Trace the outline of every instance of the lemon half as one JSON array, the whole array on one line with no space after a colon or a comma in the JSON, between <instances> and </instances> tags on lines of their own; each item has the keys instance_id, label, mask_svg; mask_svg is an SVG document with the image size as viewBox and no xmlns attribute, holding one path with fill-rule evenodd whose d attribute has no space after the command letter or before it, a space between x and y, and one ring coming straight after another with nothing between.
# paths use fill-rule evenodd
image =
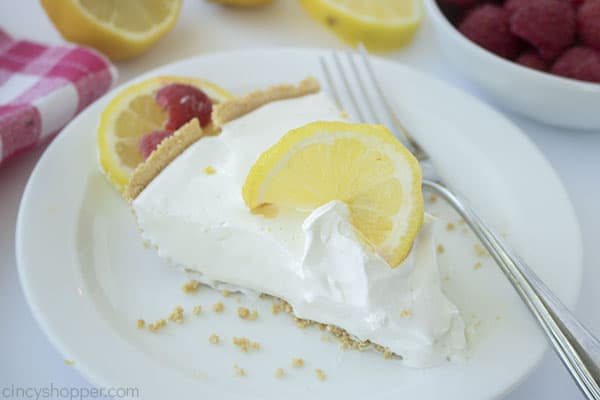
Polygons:
<instances>
[{"instance_id":1,"label":"lemon half","mask_svg":"<svg viewBox=\"0 0 600 400\"><path fill-rule=\"evenodd\" d=\"M64 38L71 41L96 48L112 59L117 60L131 58L144 52L171 29L179 16L182 0L40 0L42 5L50 19Z\"/></svg>"},{"instance_id":2,"label":"lemon half","mask_svg":"<svg viewBox=\"0 0 600 400\"><path fill-rule=\"evenodd\" d=\"M310 16L327 27L348 43L354 46L361 42L371 51L389 51L403 46L411 40L421 23L423 16L423 10L420 0L299 0Z\"/></svg>"}]
</instances>

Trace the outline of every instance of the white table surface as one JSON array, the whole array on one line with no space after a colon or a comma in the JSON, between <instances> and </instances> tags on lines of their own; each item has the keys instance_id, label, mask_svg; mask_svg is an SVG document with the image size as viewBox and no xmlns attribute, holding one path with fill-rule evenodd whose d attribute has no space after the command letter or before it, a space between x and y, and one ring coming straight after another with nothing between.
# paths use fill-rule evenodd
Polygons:
<instances>
[{"instance_id":1,"label":"white table surface","mask_svg":"<svg viewBox=\"0 0 600 400\"><path fill-rule=\"evenodd\" d=\"M295 0L277 0L272 6L257 10L237 10L209 4L202 0L185 0L182 14L175 28L149 52L134 60L117 64L121 83L155 67L181 59L220 50L257 47L320 47L345 48L341 42L307 17ZM46 387L50 385L72 387L90 387L74 368L66 365L62 356L51 345L31 315L19 284L15 258L15 228L20 198L32 169L44 149L39 148L0 168L0 333L0 386ZM597 250L600 227L600 128L595 132L576 132L545 126L508 114L539 147L559 174L571 198L581 225L584 242L585 273L583 287L575 313L596 335L600 335L600 261ZM583 399L554 354L548 351L541 364L507 399L513 400L546 399ZM44 14L37 0L15 1L0 1L0 26L12 35L52 43L63 41ZM431 27L426 21L411 47L385 56L426 71L481 97L474 88L447 66L439 53ZM566 264L565 273L570 269Z\"/></svg>"}]
</instances>

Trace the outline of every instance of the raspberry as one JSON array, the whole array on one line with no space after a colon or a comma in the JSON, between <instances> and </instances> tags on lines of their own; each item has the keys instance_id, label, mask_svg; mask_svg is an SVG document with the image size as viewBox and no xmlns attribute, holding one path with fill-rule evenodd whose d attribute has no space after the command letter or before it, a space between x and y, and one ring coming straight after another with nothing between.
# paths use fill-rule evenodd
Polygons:
<instances>
[{"instance_id":1,"label":"raspberry","mask_svg":"<svg viewBox=\"0 0 600 400\"><path fill-rule=\"evenodd\" d=\"M503 8L490 4L486 4L473 9L460 24L458 28L465 36L486 49L502 57L509 59L513 59L518 55L520 48L520 40L509 31L508 14Z\"/></svg>"},{"instance_id":2,"label":"raspberry","mask_svg":"<svg viewBox=\"0 0 600 400\"><path fill-rule=\"evenodd\" d=\"M529 0L508 0L504 3L504 7L511 15L516 11L522 6L527 4L531 1ZM577 7L585 2L585 0L559 0L561 1L572 5L576 7Z\"/></svg>"},{"instance_id":3,"label":"raspberry","mask_svg":"<svg viewBox=\"0 0 600 400\"><path fill-rule=\"evenodd\" d=\"M578 9L577 19L577 23L579 31L579 37L582 43L583 43L600 51L600 0L588 0Z\"/></svg>"},{"instance_id":4,"label":"raspberry","mask_svg":"<svg viewBox=\"0 0 600 400\"><path fill-rule=\"evenodd\" d=\"M558 75L585 81L600 83L600 52L588 47L578 46L570 49L561 55L552 67L551 72Z\"/></svg>"},{"instance_id":5,"label":"raspberry","mask_svg":"<svg viewBox=\"0 0 600 400\"><path fill-rule=\"evenodd\" d=\"M526 51L519 56L516 60L517 63L524 66L541 71L547 71L548 67L547 63L543 60L537 52L533 51Z\"/></svg>"},{"instance_id":6,"label":"raspberry","mask_svg":"<svg viewBox=\"0 0 600 400\"><path fill-rule=\"evenodd\" d=\"M157 130L143 136L140 140L138 144L138 148L143 156L144 160L148 158L150 155L163 140L168 137L174 132L166 130Z\"/></svg>"},{"instance_id":7,"label":"raspberry","mask_svg":"<svg viewBox=\"0 0 600 400\"><path fill-rule=\"evenodd\" d=\"M574 42L576 25L575 14L573 7L568 3L561 0L529 0L528 4L523 5L515 11L510 19L510 27L512 32L537 48L541 55L545 60L550 61L556 58L568 47Z\"/></svg>"},{"instance_id":8,"label":"raspberry","mask_svg":"<svg viewBox=\"0 0 600 400\"><path fill-rule=\"evenodd\" d=\"M202 91L194 86L176 83L161 88L156 94L156 100L163 108L169 114L169 118L164 128L172 131L176 130L189 121L194 118L198 118L202 127L211 122L212 103L208 96Z\"/></svg>"},{"instance_id":9,"label":"raspberry","mask_svg":"<svg viewBox=\"0 0 600 400\"><path fill-rule=\"evenodd\" d=\"M524 5L528 4L530 0L507 0L504 4L504 9L511 15Z\"/></svg>"}]
</instances>

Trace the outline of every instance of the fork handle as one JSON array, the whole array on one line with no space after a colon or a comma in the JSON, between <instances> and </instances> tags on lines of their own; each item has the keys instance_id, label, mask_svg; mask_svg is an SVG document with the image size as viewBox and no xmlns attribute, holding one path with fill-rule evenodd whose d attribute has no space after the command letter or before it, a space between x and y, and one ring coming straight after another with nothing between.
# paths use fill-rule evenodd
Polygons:
<instances>
[{"instance_id":1,"label":"fork handle","mask_svg":"<svg viewBox=\"0 0 600 400\"><path fill-rule=\"evenodd\" d=\"M423 187L443 197L465 220L500 267L522 299L536 318L552 344L555 350L585 396L589 399L600 400L600 342L583 326L560 300L552 292L523 260L489 227L481 219L464 198L439 181L423 179Z\"/></svg>"}]
</instances>

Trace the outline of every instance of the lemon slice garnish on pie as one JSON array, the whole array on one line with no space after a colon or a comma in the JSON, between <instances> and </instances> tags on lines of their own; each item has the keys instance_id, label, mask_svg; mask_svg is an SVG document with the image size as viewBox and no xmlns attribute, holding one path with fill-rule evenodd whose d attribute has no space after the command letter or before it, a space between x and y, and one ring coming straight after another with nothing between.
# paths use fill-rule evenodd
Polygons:
<instances>
[{"instance_id":1,"label":"lemon slice garnish on pie","mask_svg":"<svg viewBox=\"0 0 600 400\"><path fill-rule=\"evenodd\" d=\"M351 221L360 237L373 247L375 251L387 261L391 267L395 267L405 259L422 224L424 211L421 183L421 169L415 157L383 126L342 122L314 122L289 132L277 143L262 154L250 170L243 187L242 194L246 204L253 212L265 207L274 207L310 211L333 200L343 201L349 208Z\"/></svg>"},{"instance_id":2,"label":"lemon slice garnish on pie","mask_svg":"<svg viewBox=\"0 0 600 400\"><path fill-rule=\"evenodd\" d=\"M191 85L200 89L216 104L233 97L229 92L210 82L198 78L171 76L160 76L151 78L127 87L117 94L101 113L97 134L98 154L101 169L109 180L117 190L122 191L129 181L130 177L134 170L143 160L143 156L138 147L140 139L145 135L153 131L164 129L169 114L155 101L155 94L162 88L170 84L177 83Z\"/></svg>"}]
</instances>

